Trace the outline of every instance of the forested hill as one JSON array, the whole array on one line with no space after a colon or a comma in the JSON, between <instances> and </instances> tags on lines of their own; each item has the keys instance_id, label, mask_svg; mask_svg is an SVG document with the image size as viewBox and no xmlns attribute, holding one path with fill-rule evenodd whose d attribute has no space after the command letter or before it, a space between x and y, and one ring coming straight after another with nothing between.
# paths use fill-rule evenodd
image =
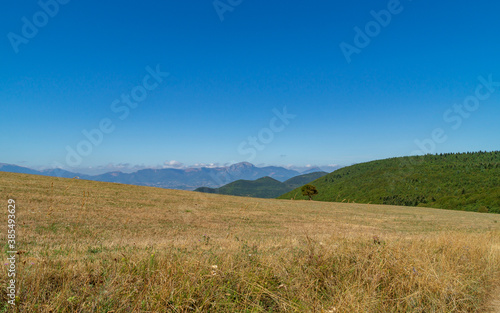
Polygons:
<instances>
[{"instance_id":1,"label":"forested hill","mask_svg":"<svg viewBox=\"0 0 500 313\"><path fill-rule=\"evenodd\" d=\"M318 189L319 193L313 200L327 201L420 206L448 209L500 213L500 151L488 152L482 152L454 153L394 158L358 164L339 169L310 183ZM300 187L279 197L283 199L308 199L301 195Z\"/></svg>"},{"instance_id":2,"label":"forested hill","mask_svg":"<svg viewBox=\"0 0 500 313\"><path fill-rule=\"evenodd\" d=\"M281 182L270 177L265 177L255 180L239 180L228 184L219 188L211 188L205 187L197 188L195 191L228 195L242 196L264 198L275 198L279 195L296 188L327 174L326 172L314 172L293 177L283 182Z\"/></svg>"}]
</instances>

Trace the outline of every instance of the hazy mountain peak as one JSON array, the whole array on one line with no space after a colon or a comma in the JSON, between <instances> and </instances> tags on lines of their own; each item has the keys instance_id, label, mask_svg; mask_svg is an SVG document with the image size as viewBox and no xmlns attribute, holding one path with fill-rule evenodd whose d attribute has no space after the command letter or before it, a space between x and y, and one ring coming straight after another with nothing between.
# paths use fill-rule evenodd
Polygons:
<instances>
[{"instance_id":1,"label":"hazy mountain peak","mask_svg":"<svg viewBox=\"0 0 500 313\"><path fill-rule=\"evenodd\" d=\"M252 168L256 167L252 164L248 162L238 162L240 163L236 163L230 166L230 169L236 169L248 168Z\"/></svg>"},{"instance_id":2,"label":"hazy mountain peak","mask_svg":"<svg viewBox=\"0 0 500 313\"><path fill-rule=\"evenodd\" d=\"M301 173L301 174L305 174L317 172L323 172L323 170L318 167L312 167L302 172Z\"/></svg>"}]
</instances>

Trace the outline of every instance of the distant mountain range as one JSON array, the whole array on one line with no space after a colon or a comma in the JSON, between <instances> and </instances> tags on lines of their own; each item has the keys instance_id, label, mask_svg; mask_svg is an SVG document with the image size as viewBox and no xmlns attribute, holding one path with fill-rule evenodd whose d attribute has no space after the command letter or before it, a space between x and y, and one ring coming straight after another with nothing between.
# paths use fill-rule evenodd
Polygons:
<instances>
[{"instance_id":1,"label":"distant mountain range","mask_svg":"<svg viewBox=\"0 0 500 313\"><path fill-rule=\"evenodd\" d=\"M193 190L199 187L205 187L216 188L238 180L253 180L268 176L280 182L283 182L291 178L302 174L297 171L275 166L257 167L250 163L246 162L241 162L229 166L210 168L206 167L198 168L172 169L171 168L159 169L144 169L131 173L125 173L117 171L96 175L87 175L68 171L60 169L49 169L40 171L15 165L0 163L0 172L9 172L68 178L79 177L80 179L148 186L174 189Z\"/></svg>"},{"instance_id":2,"label":"distant mountain range","mask_svg":"<svg viewBox=\"0 0 500 313\"><path fill-rule=\"evenodd\" d=\"M275 198L294 189L321 177L328 174L327 172L319 171L296 176L285 181L281 182L268 176L254 180L238 180L218 188L199 187L195 191L228 195L243 196L263 198Z\"/></svg>"}]
</instances>

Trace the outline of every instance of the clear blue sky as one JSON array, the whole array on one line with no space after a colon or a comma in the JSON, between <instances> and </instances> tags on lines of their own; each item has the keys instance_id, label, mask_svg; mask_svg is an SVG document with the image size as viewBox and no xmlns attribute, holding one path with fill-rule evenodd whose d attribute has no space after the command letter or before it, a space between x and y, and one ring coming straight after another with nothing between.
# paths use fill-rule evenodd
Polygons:
<instances>
[{"instance_id":1,"label":"clear blue sky","mask_svg":"<svg viewBox=\"0 0 500 313\"><path fill-rule=\"evenodd\" d=\"M395 156L409 155L419 148L414 141L430 139L434 130L441 127L447 137L427 145L434 152L452 152L499 149L500 86L500 3L493 1L456 1L402 0L398 7L394 1L246 1L227 10L228 0L219 1L219 15L212 1L72 1L58 7L48 5L49 16L36 1L11 1L4 3L0 20L1 39L0 44L0 162L34 166L67 165L67 146L74 150L85 138L81 131L97 128L101 120L110 119L114 131L103 135L102 143L92 146L92 152L81 158L78 167L125 163L153 166L174 160L186 164L250 161L255 164L304 165L348 164ZM143 85L143 78L157 66L169 74L122 120L124 101L112 108L113 101ZM364 30L367 24L372 26L370 44L361 48L355 46L355 27ZM372 11L388 10L392 9L391 20L377 32ZM274 108L281 112L285 106L289 114L297 115L286 124L275 118ZM348 64L340 43L349 44L361 53L352 53ZM456 104L462 105L467 98L474 110L446 112ZM262 151L250 144L247 137L260 134L266 143L258 142ZM40 27L34 36L24 21L32 23L34 19ZM491 74L490 87L481 87L480 76L487 80ZM477 107L473 100L478 87L482 99ZM273 121L274 130L270 141L269 126Z\"/></svg>"}]
</instances>

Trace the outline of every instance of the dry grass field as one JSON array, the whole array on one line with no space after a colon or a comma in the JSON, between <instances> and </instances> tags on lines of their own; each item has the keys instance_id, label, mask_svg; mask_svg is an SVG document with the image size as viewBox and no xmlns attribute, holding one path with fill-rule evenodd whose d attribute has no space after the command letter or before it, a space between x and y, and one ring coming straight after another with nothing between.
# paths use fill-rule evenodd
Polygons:
<instances>
[{"instance_id":1,"label":"dry grass field","mask_svg":"<svg viewBox=\"0 0 500 313\"><path fill-rule=\"evenodd\" d=\"M0 173L0 192L2 196L1 234L3 251L7 251L7 199L16 198L18 259L17 264L18 296L14 310L6 301L7 267L2 260L0 312L299 312L493 312L500 271L500 215L408 207L245 198L78 180L5 173Z\"/></svg>"}]
</instances>

